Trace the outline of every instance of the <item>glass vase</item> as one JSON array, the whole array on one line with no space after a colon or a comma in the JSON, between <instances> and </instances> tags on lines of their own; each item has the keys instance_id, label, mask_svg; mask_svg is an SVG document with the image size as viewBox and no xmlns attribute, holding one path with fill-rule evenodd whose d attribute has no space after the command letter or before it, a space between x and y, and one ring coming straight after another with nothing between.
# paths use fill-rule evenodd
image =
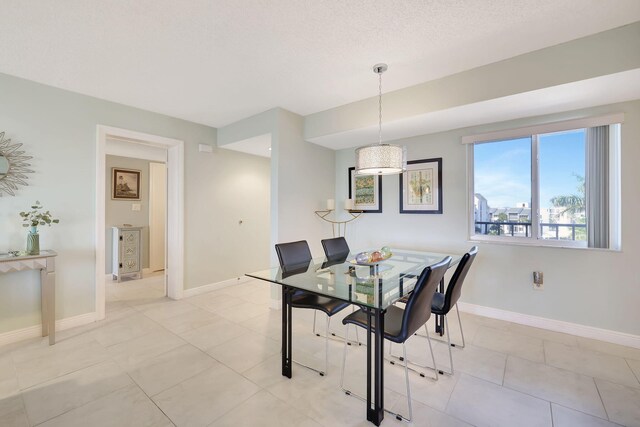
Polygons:
<instances>
[{"instance_id":1,"label":"glass vase","mask_svg":"<svg viewBox=\"0 0 640 427\"><path fill-rule=\"evenodd\" d=\"M40 251L39 244L39 236L37 228L32 227L27 236L27 250L26 248L27 255L39 255Z\"/></svg>"}]
</instances>

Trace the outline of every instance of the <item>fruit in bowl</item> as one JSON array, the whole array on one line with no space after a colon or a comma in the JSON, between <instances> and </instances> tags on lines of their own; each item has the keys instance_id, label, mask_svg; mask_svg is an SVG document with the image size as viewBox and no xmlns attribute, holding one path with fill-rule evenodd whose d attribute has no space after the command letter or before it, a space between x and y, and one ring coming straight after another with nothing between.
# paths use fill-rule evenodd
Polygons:
<instances>
[{"instance_id":1,"label":"fruit in bowl","mask_svg":"<svg viewBox=\"0 0 640 427\"><path fill-rule=\"evenodd\" d=\"M356 261L358 264L362 264L371 262L371 255L367 252L361 252L356 255Z\"/></svg>"},{"instance_id":2,"label":"fruit in bowl","mask_svg":"<svg viewBox=\"0 0 640 427\"><path fill-rule=\"evenodd\" d=\"M383 260L384 259L383 256L380 251L374 251L371 255L371 262L378 262Z\"/></svg>"},{"instance_id":3,"label":"fruit in bowl","mask_svg":"<svg viewBox=\"0 0 640 427\"><path fill-rule=\"evenodd\" d=\"M380 252L384 260L385 259L390 258L392 255L391 249L387 246L385 246L381 248Z\"/></svg>"},{"instance_id":4,"label":"fruit in bowl","mask_svg":"<svg viewBox=\"0 0 640 427\"><path fill-rule=\"evenodd\" d=\"M385 260L390 258L392 255L391 249L385 245L381 250L377 250L372 252L362 252L358 253L355 257L355 263L360 264L368 264L381 262Z\"/></svg>"}]
</instances>

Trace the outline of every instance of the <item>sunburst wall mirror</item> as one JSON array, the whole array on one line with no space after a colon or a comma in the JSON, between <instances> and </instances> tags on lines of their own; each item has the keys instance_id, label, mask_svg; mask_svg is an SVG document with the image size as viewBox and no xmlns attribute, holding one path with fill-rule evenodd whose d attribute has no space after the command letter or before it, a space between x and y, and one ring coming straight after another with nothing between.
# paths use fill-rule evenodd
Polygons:
<instances>
[{"instance_id":1,"label":"sunburst wall mirror","mask_svg":"<svg viewBox=\"0 0 640 427\"><path fill-rule=\"evenodd\" d=\"M0 198L5 193L9 195L15 196L15 191L17 191L19 185L28 186L27 180L28 178L26 174L34 172L30 168L30 164L26 162L33 157L24 155L26 153L20 150L22 143L12 143L10 139L5 139L5 133L1 131L0 136Z\"/></svg>"}]
</instances>

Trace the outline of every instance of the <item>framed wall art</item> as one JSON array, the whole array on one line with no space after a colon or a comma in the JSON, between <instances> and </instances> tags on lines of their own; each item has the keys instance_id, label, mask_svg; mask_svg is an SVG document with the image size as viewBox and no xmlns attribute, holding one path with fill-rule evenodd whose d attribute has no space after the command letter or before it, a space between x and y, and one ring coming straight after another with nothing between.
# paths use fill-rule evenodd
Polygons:
<instances>
[{"instance_id":1,"label":"framed wall art","mask_svg":"<svg viewBox=\"0 0 640 427\"><path fill-rule=\"evenodd\" d=\"M140 200L140 177L141 171L139 170L124 169L118 168L112 168L112 199L117 200Z\"/></svg>"},{"instance_id":2,"label":"framed wall art","mask_svg":"<svg viewBox=\"0 0 640 427\"><path fill-rule=\"evenodd\" d=\"M349 199L353 199L353 210L358 210L367 213L382 213L382 177L378 175L356 175L354 166L348 169L349 177Z\"/></svg>"},{"instance_id":3,"label":"framed wall art","mask_svg":"<svg viewBox=\"0 0 640 427\"><path fill-rule=\"evenodd\" d=\"M22 143L12 143L10 138L5 138L5 132L0 132L0 198L5 193L14 197L16 192L20 186L27 186L28 173L33 173L34 171L30 169L30 164L26 162L33 157L26 156L25 151L21 150Z\"/></svg>"},{"instance_id":4,"label":"framed wall art","mask_svg":"<svg viewBox=\"0 0 640 427\"><path fill-rule=\"evenodd\" d=\"M407 162L407 169L404 173L400 175L399 184L399 193L400 213L409 214L443 214L442 171L442 158L415 160Z\"/></svg>"}]
</instances>

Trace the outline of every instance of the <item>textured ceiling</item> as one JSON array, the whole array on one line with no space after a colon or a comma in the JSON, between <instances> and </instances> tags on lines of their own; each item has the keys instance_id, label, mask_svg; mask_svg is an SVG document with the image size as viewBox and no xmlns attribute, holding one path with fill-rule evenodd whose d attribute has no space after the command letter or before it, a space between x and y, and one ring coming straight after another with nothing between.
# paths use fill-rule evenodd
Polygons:
<instances>
[{"instance_id":1,"label":"textured ceiling","mask_svg":"<svg viewBox=\"0 0 640 427\"><path fill-rule=\"evenodd\" d=\"M57 0L1 0L0 72L89 95L217 127L277 106L305 115L376 95L378 85L369 66L384 61L391 66L384 79L384 92L419 83L640 20L640 0L399 0L395 1L293 0Z\"/></svg>"}]
</instances>

